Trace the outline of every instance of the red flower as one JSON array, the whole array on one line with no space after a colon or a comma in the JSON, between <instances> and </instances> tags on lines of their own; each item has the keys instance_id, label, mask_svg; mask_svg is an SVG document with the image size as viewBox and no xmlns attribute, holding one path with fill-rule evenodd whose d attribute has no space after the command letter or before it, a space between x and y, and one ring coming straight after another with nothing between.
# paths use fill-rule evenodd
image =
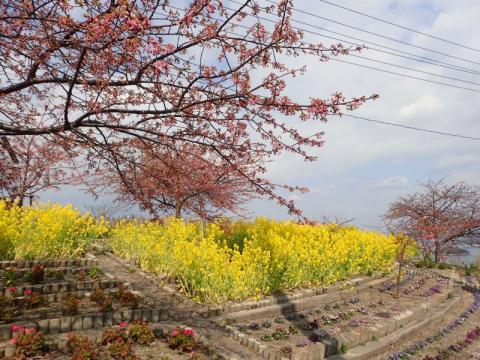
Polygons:
<instances>
[{"instance_id":1,"label":"red flower","mask_svg":"<svg viewBox=\"0 0 480 360\"><path fill-rule=\"evenodd\" d=\"M121 322L119 325L120 328L126 328L128 326L128 322Z\"/></svg>"},{"instance_id":2,"label":"red flower","mask_svg":"<svg viewBox=\"0 0 480 360\"><path fill-rule=\"evenodd\" d=\"M13 324L11 327L12 332L20 332L24 330L25 329L21 326L16 324Z\"/></svg>"},{"instance_id":3,"label":"red flower","mask_svg":"<svg viewBox=\"0 0 480 360\"><path fill-rule=\"evenodd\" d=\"M14 293L18 290L14 287L11 287L7 289L9 292Z\"/></svg>"},{"instance_id":4,"label":"red flower","mask_svg":"<svg viewBox=\"0 0 480 360\"><path fill-rule=\"evenodd\" d=\"M24 291L24 296L28 296L32 295L33 292L31 291L33 290L27 289Z\"/></svg>"},{"instance_id":5,"label":"red flower","mask_svg":"<svg viewBox=\"0 0 480 360\"><path fill-rule=\"evenodd\" d=\"M174 337L178 336L180 333L178 330L173 330L172 335Z\"/></svg>"},{"instance_id":6,"label":"red flower","mask_svg":"<svg viewBox=\"0 0 480 360\"><path fill-rule=\"evenodd\" d=\"M183 333L185 334L183 335L192 336L194 332L192 328L186 328Z\"/></svg>"},{"instance_id":7,"label":"red flower","mask_svg":"<svg viewBox=\"0 0 480 360\"><path fill-rule=\"evenodd\" d=\"M36 331L36 329L32 328L27 328L25 331L26 334L34 334Z\"/></svg>"}]
</instances>

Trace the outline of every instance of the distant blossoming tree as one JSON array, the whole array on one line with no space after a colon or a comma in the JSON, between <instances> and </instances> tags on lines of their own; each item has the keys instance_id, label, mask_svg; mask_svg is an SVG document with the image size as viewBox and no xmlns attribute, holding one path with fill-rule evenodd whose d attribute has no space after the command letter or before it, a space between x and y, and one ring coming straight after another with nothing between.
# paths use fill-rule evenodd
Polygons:
<instances>
[{"instance_id":1,"label":"distant blossoming tree","mask_svg":"<svg viewBox=\"0 0 480 360\"><path fill-rule=\"evenodd\" d=\"M161 152L148 148L143 148L139 159L122 172L122 176L118 176L107 168L100 180L100 184L107 184L108 188L116 193L117 199L126 204L136 204L157 218L163 214L174 214L179 219L183 213L198 216L204 220L216 218L225 212L240 214L242 210L241 205L255 196L254 185L248 179L251 171L255 171L256 162L254 158L248 159L246 154L243 158L240 172L232 169L226 161L215 153L205 152L202 147L189 145L177 148L173 147Z\"/></svg>"},{"instance_id":2,"label":"distant blossoming tree","mask_svg":"<svg viewBox=\"0 0 480 360\"><path fill-rule=\"evenodd\" d=\"M440 261L446 246L458 244L458 240L480 242L480 187L462 182L451 185L447 184L444 179L436 181L429 181L423 184L423 192L416 193L402 197L391 204L384 218L389 228L396 232L405 234L416 239L425 257L433 254L436 262Z\"/></svg>"},{"instance_id":3,"label":"distant blossoming tree","mask_svg":"<svg viewBox=\"0 0 480 360\"><path fill-rule=\"evenodd\" d=\"M195 0L184 9L176 8L166 0L110 1L37 0L27 1L13 0L0 2L0 135L11 137L26 135L40 135L77 147L80 158L87 161L86 175L111 165L119 175L136 164L137 156L133 144L140 140L150 147L164 150L169 142L179 145L195 145L218 154L231 169L240 173L244 152L265 161L284 152L295 153L309 161L315 160L307 151L323 145L323 132L318 128L314 134L301 132L299 123L288 119L294 117L304 121L326 121L328 115L355 109L368 99L376 96L347 99L339 92L326 99L315 97L313 88L308 90L312 95L308 101L287 97L287 78L305 73L304 66L292 67L288 60L303 55L315 56L322 61L360 48L348 49L339 44L328 46L307 43L302 40L302 31L294 28L291 23L293 5L291 0L280 0L274 5L254 0L246 0L231 9L218 0ZM278 195L277 186L266 179L263 168L249 173L247 181L254 184L256 193L276 200L294 214L302 215L293 203ZM270 19L272 23L258 19L260 13Z\"/></svg>"},{"instance_id":4,"label":"distant blossoming tree","mask_svg":"<svg viewBox=\"0 0 480 360\"><path fill-rule=\"evenodd\" d=\"M71 182L73 178L65 169L65 161L67 157L65 153L55 145L33 136L19 136L14 138L0 137L0 196L11 203L16 202L22 206L26 198L32 200L37 192Z\"/></svg>"}]
</instances>

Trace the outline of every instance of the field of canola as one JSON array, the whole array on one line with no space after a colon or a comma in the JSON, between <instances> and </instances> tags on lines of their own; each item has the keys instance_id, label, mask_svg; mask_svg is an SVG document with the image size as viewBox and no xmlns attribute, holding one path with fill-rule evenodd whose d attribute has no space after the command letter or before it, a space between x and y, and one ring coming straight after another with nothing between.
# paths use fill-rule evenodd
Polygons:
<instances>
[{"instance_id":1,"label":"field of canola","mask_svg":"<svg viewBox=\"0 0 480 360\"><path fill-rule=\"evenodd\" d=\"M282 222L261 218L251 222L239 221L208 224L203 230L199 223L170 218L157 222L121 221L113 225L83 213L73 207L54 204L45 204L32 207L8 207L0 200L0 260L15 259L73 258L81 256L90 242L101 237L117 256L138 261L143 269L151 273L174 275L185 293L196 301L207 303L221 303L231 300L238 300L280 292L296 288L334 283L357 274L367 274L391 271L394 265L397 251L394 238L377 232L363 231L353 227L341 227L334 225L304 225L291 222Z\"/></svg>"},{"instance_id":2,"label":"field of canola","mask_svg":"<svg viewBox=\"0 0 480 360\"><path fill-rule=\"evenodd\" d=\"M280 222L261 218L251 222L235 221L227 226L208 225L203 232L198 223L188 223L175 219L168 219L161 223L120 222L112 228L108 243L116 254L122 257L138 261L144 270L156 273L175 275L186 293L196 300L207 303L220 303L230 300L238 300L303 287L334 283L357 274L368 274L391 271L397 252L393 237L376 232L362 231L354 227L341 227L334 225L302 225L291 222Z\"/></svg>"}]
</instances>

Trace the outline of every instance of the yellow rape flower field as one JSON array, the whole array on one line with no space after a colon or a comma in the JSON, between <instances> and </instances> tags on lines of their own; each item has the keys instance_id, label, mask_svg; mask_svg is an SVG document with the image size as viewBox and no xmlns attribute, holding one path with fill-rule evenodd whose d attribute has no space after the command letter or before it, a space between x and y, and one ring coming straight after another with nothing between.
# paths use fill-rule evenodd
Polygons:
<instances>
[{"instance_id":1,"label":"yellow rape flower field","mask_svg":"<svg viewBox=\"0 0 480 360\"><path fill-rule=\"evenodd\" d=\"M0 201L0 260L19 259L73 258L81 256L91 240L101 237L108 232L107 224L102 220L96 220L89 214L83 214L71 205L63 206L56 204L42 204L32 207L7 206L4 201Z\"/></svg>"},{"instance_id":2,"label":"yellow rape flower field","mask_svg":"<svg viewBox=\"0 0 480 360\"><path fill-rule=\"evenodd\" d=\"M177 219L168 219L162 223L120 222L113 227L108 242L116 254L127 259L138 261L143 269L154 273L175 275L186 293L195 300L207 303L220 303L230 300L239 300L296 288L331 284L358 274L370 275L374 273L391 271L396 259L397 249L393 236L387 236L377 232L362 231L354 227L341 227L334 225L302 225L291 222L279 222L261 218L251 222L234 222L222 227L212 224L207 226L203 234L199 223L186 223Z\"/></svg>"},{"instance_id":3,"label":"yellow rape flower field","mask_svg":"<svg viewBox=\"0 0 480 360\"><path fill-rule=\"evenodd\" d=\"M185 294L197 301L205 303L221 303L249 298L258 298L268 294L299 288L331 284L359 274L389 273L395 265L397 247L394 238L377 232L363 231L351 226L323 225L305 225L292 222L282 222L261 218L251 221L224 221L219 224L209 224L202 228L198 222L188 222L170 217L160 222L121 221L112 225L101 219L95 219L87 213L83 214L73 207L54 204L45 204L32 207L9 207L0 200L0 259L26 259L71 258L82 256L89 243L100 238L118 256L139 262L142 269L153 273L175 276Z\"/></svg>"}]
</instances>

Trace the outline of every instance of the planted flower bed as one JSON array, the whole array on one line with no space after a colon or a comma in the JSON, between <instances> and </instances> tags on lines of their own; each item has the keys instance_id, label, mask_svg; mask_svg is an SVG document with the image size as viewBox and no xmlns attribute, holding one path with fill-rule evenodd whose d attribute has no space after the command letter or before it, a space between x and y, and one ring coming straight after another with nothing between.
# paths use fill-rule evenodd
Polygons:
<instances>
[{"instance_id":1,"label":"planted flower bed","mask_svg":"<svg viewBox=\"0 0 480 360\"><path fill-rule=\"evenodd\" d=\"M452 333L470 317L480 309L480 291L475 288L466 286L464 290L474 293L474 300L468 308L464 311L454 320L447 325L431 335L410 345L402 350L394 353L389 356L389 360L405 360L410 359L420 352L424 349L438 341L444 337Z\"/></svg>"},{"instance_id":2,"label":"planted flower bed","mask_svg":"<svg viewBox=\"0 0 480 360\"><path fill-rule=\"evenodd\" d=\"M48 336L33 328L15 326L13 338L10 345L2 355L10 356L14 355L20 358L33 358L40 357L55 360L64 359L79 360L95 360L100 358L129 360L142 359L194 359L198 360L211 358L212 352L200 339L192 328L182 328L178 327L172 330L149 325L146 321L134 321L129 323L123 322L117 326L108 328L96 333L71 333L65 338L55 338Z\"/></svg>"},{"instance_id":3,"label":"planted flower bed","mask_svg":"<svg viewBox=\"0 0 480 360\"><path fill-rule=\"evenodd\" d=\"M292 358L308 358L310 348L315 352L319 351L319 342L324 347L325 355L345 351L352 347L379 338L420 317L424 317L427 311L447 299L446 280L442 278L436 278L427 273L418 275L421 285L405 294L405 286L401 303L393 296L386 292L389 290L371 289L359 295L354 295L340 302L329 303L315 307L303 312L280 314L275 317L258 318L253 321L234 324L226 329L231 331L233 336L242 341L243 337L253 339L270 349L273 353ZM411 278L409 283L414 283L415 279Z\"/></svg>"},{"instance_id":4,"label":"planted flower bed","mask_svg":"<svg viewBox=\"0 0 480 360\"><path fill-rule=\"evenodd\" d=\"M9 263L10 267L5 267L1 272L0 278L4 285L0 290L0 340L10 339L15 333L16 326L27 327L39 330L45 334L104 327L113 325L125 321L158 321L162 316L160 311L148 307L138 293L134 293L118 281L105 278L95 259L87 260L54 260L43 262L27 262L19 260ZM25 267L19 269L11 268L13 264Z\"/></svg>"}]
</instances>

